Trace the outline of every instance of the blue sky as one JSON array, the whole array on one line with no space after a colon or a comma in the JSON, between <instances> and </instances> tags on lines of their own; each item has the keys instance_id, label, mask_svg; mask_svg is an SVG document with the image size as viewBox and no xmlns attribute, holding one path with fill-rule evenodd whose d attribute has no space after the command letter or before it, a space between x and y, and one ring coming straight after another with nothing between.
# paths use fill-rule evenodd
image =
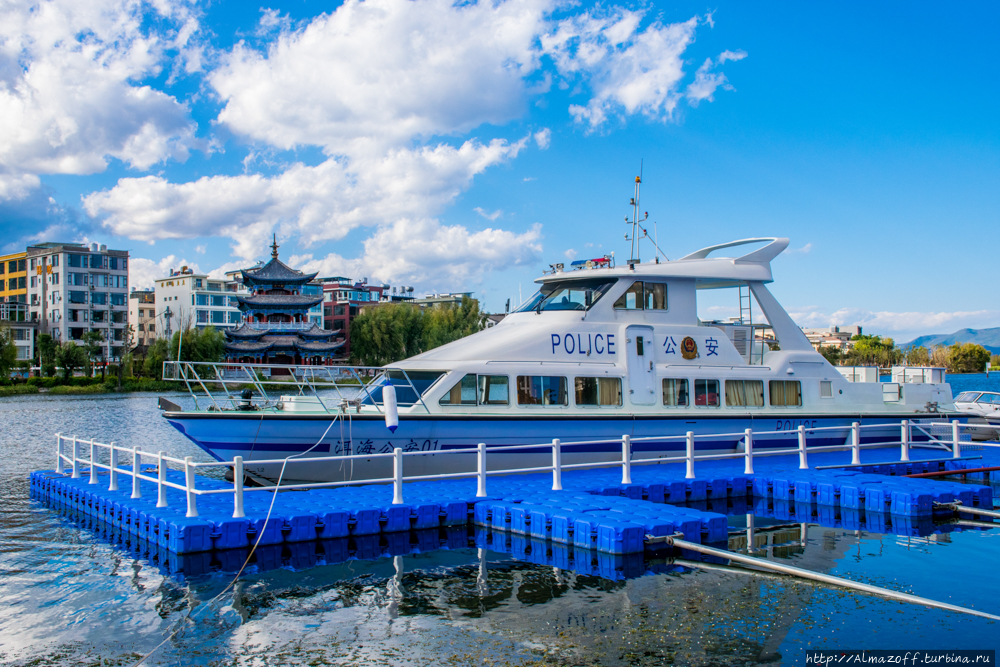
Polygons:
<instances>
[{"instance_id":1,"label":"blue sky","mask_svg":"<svg viewBox=\"0 0 1000 667\"><path fill-rule=\"evenodd\" d=\"M1000 298L992 287L1000 213L1000 93L995 31L1000 12L993 3L965 4L672 3L576 4L531 0L487 4L392 0L342 4L305 1L267 4L62 0L12 5L0 31L0 225L8 252L38 240L95 240L133 252L133 284L143 284L183 263L208 271L239 267L266 256L271 233L278 234L283 259L301 268L435 291L474 291L491 311L532 291L532 281L548 264L605 252L628 253L623 220L641 160L644 176L642 207L656 223L661 247L673 258L704 246L752 236L789 236L792 250L776 260L774 292L800 325L854 324L903 342L921 334L1000 325ZM723 292L704 299L703 316L736 314L736 296Z\"/></svg>"}]
</instances>

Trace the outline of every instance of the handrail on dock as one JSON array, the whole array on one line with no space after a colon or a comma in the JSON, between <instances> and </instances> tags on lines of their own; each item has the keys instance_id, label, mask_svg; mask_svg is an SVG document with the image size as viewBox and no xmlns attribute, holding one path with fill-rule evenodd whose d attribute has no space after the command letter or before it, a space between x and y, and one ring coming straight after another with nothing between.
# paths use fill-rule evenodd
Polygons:
<instances>
[{"instance_id":1,"label":"handrail on dock","mask_svg":"<svg viewBox=\"0 0 1000 667\"><path fill-rule=\"evenodd\" d=\"M862 429L886 428L886 423L863 425L854 421L850 426L810 428L800 425L795 429L765 432L770 436L776 434L796 435L796 447L755 451L753 445L754 431L748 428L741 434L744 447L742 452L697 455L694 448L695 438L719 437L719 434L696 434L690 431L682 436L673 435L656 438L633 438L626 434L619 439L567 442L557 439L544 443L495 447L488 450L534 449L551 450L552 465L498 470L487 470L487 444L479 443L476 447L429 451L404 452L400 447L385 453L254 460L254 464L270 464L381 458L392 458L394 475L390 478L306 483L280 486L282 490L325 488L380 483L393 483L393 504L403 504L403 485L405 481L468 478L477 478L477 497L486 497L487 476L551 471L553 478L552 491L561 490L562 471L622 466L622 484L631 484L631 469L636 465L682 462L686 463L686 478L695 479L695 461L744 458L745 474L752 474L755 457L799 454L799 469L809 469L807 452L851 450L851 466L861 465L860 449L898 444L901 448L900 462L908 462L913 429L922 426L949 426L951 430L951 460L960 459L962 430L978 427L957 421L922 423L900 420L900 440L861 444ZM165 455L162 451L154 453L119 446L114 442L102 443L56 433L56 472L64 473L66 464L70 465L72 478L81 478L81 463L89 467L89 484L99 484L98 471L108 471L110 491L117 491L119 474L130 476L132 484L131 498L141 498L143 480L157 485L157 507L168 506L167 488L186 492L186 517L198 517L197 496L232 493L234 498L234 518L243 518L244 494L250 491L273 491L279 487L244 488L244 459L237 455L232 462L197 462L189 455L182 459ZM405 456L476 454L476 471L406 476L403 471ZM586 444L609 444L621 442L622 456L616 460L562 464L562 448ZM668 440L685 438L685 455L642 458L633 457L632 443L636 440ZM198 489L196 479L197 468L233 467L233 485L231 489ZM807 436L813 432L833 429L850 430L850 443L807 447ZM166 473L168 464L173 464L184 471L185 484L168 481ZM143 473L143 459L156 461L156 477ZM131 466L125 469L118 464L121 453L131 457ZM80 449L84 444L90 455L84 459ZM100 462L98 454L105 451L107 463Z\"/></svg>"}]
</instances>

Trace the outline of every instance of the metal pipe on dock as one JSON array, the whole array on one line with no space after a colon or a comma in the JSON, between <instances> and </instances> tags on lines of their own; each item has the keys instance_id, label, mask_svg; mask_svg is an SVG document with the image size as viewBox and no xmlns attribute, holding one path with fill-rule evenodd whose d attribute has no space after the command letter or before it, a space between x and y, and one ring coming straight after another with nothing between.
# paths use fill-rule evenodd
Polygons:
<instances>
[{"instance_id":1,"label":"metal pipe on dock","mask_svg":"<svg viewBox=\"0 0 1000 667\"><path fill-rule=\"evenodd\" d=\"M673 537L668 539L668 544L700 553L726 559L766 570L771 570L811 580L877 595L891 599L958 612L1000 621L1000 616L909 594L899 592L830 575L815 572L792 566L777 563L695 543Z\"/></svg>"},{"instance_id":2,"label":"metal pipe on dock","mask_svg":"<svg viewBox=\"0 0 1000 667\"><path fill-rule=\"evenodd\" d=\"M1000 466L992 466L988 467L984 467L968 469L959 469L911 474L904 476L910 478L926 478L948 476L965 475L975 473L996 471L1000 470Z\"/></svg>"}]
</instances>

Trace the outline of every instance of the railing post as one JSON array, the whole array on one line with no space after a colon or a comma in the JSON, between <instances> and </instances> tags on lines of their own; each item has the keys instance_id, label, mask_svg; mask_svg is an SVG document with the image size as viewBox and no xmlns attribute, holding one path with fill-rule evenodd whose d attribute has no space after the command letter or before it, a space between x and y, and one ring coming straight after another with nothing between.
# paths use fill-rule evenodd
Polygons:
<instances>
[{"instance_id":1,"label":"railing post","mask_svg":"<svg viewBox=\"0 0 1000 667\"><path fill-rule=\"evenodd\" d=\"M745 469L744 474L754 474L753 463L753 440L752 429L749 428L745 430Z\"/></svg>"},{"instance_id":2,"label":"railing post","mask_svg":"<svg viewBox=\"0 0 1000 667\"><path fill-rule=\"evenodd\" d=\"M139 470L141 462L141 456L137 447L133 447L132 452L132 468L131 472L132 476L132 492L130 498L134 499L141 498L140 481L139 476Z\"/></svg>"},{"instance_id":3,"label":"railing post","mask_svg":"<svg viewBox=\"0 0 1000 667\"><path fill-rule=\"evenodd\" d=\"M800 424L797 429L798 444L799 452L799 469L808 469L806 445L806 434L804 425Z\"/></svg>"},{"instance_id":4,"label":"railing post","mask_svg":"<svg viewBox=\"0 0 1000 667\"><path fill-rule=\"evenodd\" d=\"M81 476L79 471L78 464L78 441L76 435L72 439L72 478L76 479Z\"/></svg>"},{"instance_id":5,"label":"railing post","mask_svg":"<svg viewBox=\"0 0 1000 667\"><path fill-rule=\"evenodd\" d=\"M694 433L689 430L686 434L686 479L695 479L694 466Z\"/></svg>"},{"instance_id":6,"label":"railing post","mask_svg":"<svg viewBox=\"0 0 1000 667\"><path fill-rule=\"evenodd\" d=\"M195 484L195 473L191 456L184 457L185 483L187 499L187 506L186 517L198 517L198 512L196 503Z\"/></svg>"},{"instance_id":7,"label":"railing post","mask_svg":"<svg viewBox=\"0 0 1000 667\"><path fill-rule=\"evenodd\" d=\"M909 461L909 445L910 433L908 420L901 420L901 461Z\"/></svg>"},{"instance_id":8,"label":"railing post","mask_svg":"<svg viewBox=\"0 0 1000 667\"><path fill-rule=\"evenodd\" d=\"M95 463L95 443L92 438L90 441L90 472L88 484L95 485L98 483L97 470Z\"/></svg>"},{"instance_id":9,"label":"railing post","mask_svg":"<svg viewBox=\"0 0 1000 667\"><path fill-rule=\"evenodd\" d=\"M960 432L960 424L959 420L952 420L952 434L953 450L952 457L956 459L961 457Z\"/></svg>"},{"instance_id":10,"label":"railing post","mask_svg":"<svg viewBox=\"0 0 1000 667\"><path fill-rule=\"evenodd\" d=\"M164 452L159 450L157 459L158 473L157 487L158 497L156 507L166 507L168 503L166 498L167 488L165 484L166 478L166 467L163 458Z\"/></svg>"},{"instance_id":11,"label":"railing post","mask_svg":"<svg viewBox=\"0 0 1000 667\"><path fill-rule=\"evenodd\" d=\"M118 452L115 441L110 442L110 451L109 460L110 474L109 491L119 491L118 480L118 474L117 470L118 466Z\"/></svg>"},{"instance_id":12,"label":"railing post","mask_svg":"<svg viewBox=\"0 0 1000 667\"><path fill-rule=\"evenodd\" d=\"M57 448L56 446L57 454L55 472L61 473L64 468L63 457L63 438L60 432L56 434L57 444Z\"/></svg>"},{"instance_id":13,"label":"railing post","mask_svg":"<svg viewBox=\"0 0 1000 667\"><path fill-rule=\"evenodd\" d=\"M479 443L477 446L477 472L478 480L476 497L486 497L486 443Z\"/></svg>"},{"instance_id":14,"label":"railing post","mask_svg":"<svg viewBox=\"0 0 1000 667\"><path fill-rule=\"evenodd\" d=\"M628 434L622 436L622 484L632 484L631 473L631 438Z\"/></svg>"},{"instance_id":15,"label":"railing post","mask_svg":"<svg viewBox=\"0 0 1000 667\"><path fill-rule=\"evenodd\" d=\"M235 456L234 460L234 509L233 518L245 518L244 505L244 469L242 456Z\"/></svg>"},{"instance_id":16,"label":"railing post","mask_svg":"<svg viewBox=\"0 0 1000 667\"><path fill-rule=\"evenodd\" d=\"M561 444L559 439L553 439L552 444L552 461L553 481L552 490L562 490L561 477Z\"/></svg>"},{"instance_id":17,"label":"railing post","mask_svg":"<svg viewBox=\"0 0 1000 667\"><path fill-rule=\"evenodd\" d=\"M403 504L402 488L403 480L403 452L401 448L394 448L393 453L393 465L394 471L393 492L393 499L392 504Z\"/></svg>"},{"instance_id":18,"label":"railing post","mask_svg":"<svg viewBox=\"0 0 1000 667\"><path fill-rule=\"evenodd\" d=\"M851 428L851 435L852 441L851 445L852 449L852 465L858 465L861 463L860 456L860 426L858 422L853 422Z\"/></svg>"}]
</instances>

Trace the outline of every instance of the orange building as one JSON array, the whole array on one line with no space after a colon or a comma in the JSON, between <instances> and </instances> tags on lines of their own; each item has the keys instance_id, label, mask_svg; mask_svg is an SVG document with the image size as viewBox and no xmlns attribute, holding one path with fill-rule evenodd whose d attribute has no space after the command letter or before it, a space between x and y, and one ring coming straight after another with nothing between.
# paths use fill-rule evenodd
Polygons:
<instances>
[{"instance_id":1,"label":"orange building","mask_svg":"<svg viewBox=\"0 0 1000 667\"><path fill-rule=\"evenodd\" d=\"M0 256L0 302L12 302L27 303L27 267L26 252L12 254Z\"/></svg>"}]
</instances>

